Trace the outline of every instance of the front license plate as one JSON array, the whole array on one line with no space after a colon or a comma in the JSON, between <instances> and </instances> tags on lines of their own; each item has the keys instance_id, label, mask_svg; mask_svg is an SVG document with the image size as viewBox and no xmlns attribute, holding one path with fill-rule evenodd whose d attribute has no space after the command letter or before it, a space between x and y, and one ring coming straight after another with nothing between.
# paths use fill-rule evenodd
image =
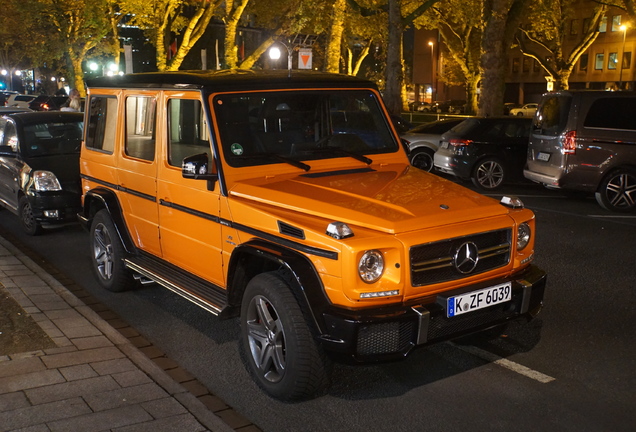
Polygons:
<instances>
[{"instance_id":1,"label":"front license plate","mask_svg":"<svg viewBox=\"0 0 636 432\"><path fill-rule=\"evenodd\" d=\"M539 152L537 155L537 160L546 161L546 162L549 161L550 157L550 153Z\"/></svg>"},{"instance_id":2,"label":"front license plate","mask_svg":"<svg viewBox=\"0 0 636 432\"><path fill-rule=\"evenodd\" d=\"M451 297L447 299L447 317L452 317L476 310L484 308L511 300L512 294L511 283L507 282L499 285Z\"/></svg>"}]
</instances>

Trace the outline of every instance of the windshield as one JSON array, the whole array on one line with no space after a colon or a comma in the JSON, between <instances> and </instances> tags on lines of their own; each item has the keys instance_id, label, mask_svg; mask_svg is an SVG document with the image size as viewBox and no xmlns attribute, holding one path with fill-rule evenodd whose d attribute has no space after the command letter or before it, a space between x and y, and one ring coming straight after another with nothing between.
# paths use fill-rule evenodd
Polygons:
<instances>
[{"instance_id":1,"label":"windshield","mask_svg":"<svg viewBox=\"0 0 636 432\"><path fill-rule=\"evenodd\" d=\"M21 153L26 157L35 157L68 154L78 154L80 150L83 128L83 122L74 121L65 123L56 122L54 123L42 123L26 125L23 132L24 139L20 144Z\"/></svg>"},{"instance_id":2,"label":"windshield","mask_svg":"<svg viewBox=\"0 0 636 432\"><path fill-rule=\"evenodd\" d=\"M369 91L331 91L296 91L218 95L213 100L213 107L219 129L224 156L229 166L240 167L298 161L308 161L327 158L352 157L363 163L371 163L371 159L363 156L397 151L399 147L392 134L375 95ZM302 169L308 170L310 165L302 165Z\"/></svg>"}]
</instances>

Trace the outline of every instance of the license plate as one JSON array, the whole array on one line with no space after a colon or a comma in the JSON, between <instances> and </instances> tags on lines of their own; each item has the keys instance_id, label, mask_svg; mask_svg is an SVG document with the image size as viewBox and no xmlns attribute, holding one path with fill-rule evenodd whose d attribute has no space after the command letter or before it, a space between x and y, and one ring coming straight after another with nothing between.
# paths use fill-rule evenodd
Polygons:
<instances>
[{"instance_id":1,"label":"license plate","mask_svg":"<svg viewBox=\"0 0 636 432\"><path fill-rule=\"evenodd\" d=\"M545 161L547 162L550 158L550 153L539 152L536 159L541 161Z\"/></svg>"},{"instance_id":2,"label":"license plate","mask_svg":"<svg viewBox=\"0 0 636 432\"><path fill-rule=\"evenodd\" d=\"M481 309L497 304L510 301L512 297L511 283L507 282L499 285L454 296L447 299L447 317L451 317Z\"/></svg>"},{"instance_id":3,"label":"license plate","mask_svg":"<svg viewBox=\"0 0 636 432\"><path fill-rule=\"evenodd\" d=\"M447 149L449 144L447 143L449 142L441 142L441 148L446 149Z\"/></svg>"}]
</instances>

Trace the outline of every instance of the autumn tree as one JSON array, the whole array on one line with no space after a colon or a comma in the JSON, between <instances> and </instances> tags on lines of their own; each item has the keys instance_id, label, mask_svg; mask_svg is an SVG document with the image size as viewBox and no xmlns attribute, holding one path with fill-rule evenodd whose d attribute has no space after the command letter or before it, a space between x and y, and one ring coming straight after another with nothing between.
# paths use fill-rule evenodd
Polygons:
<instances>
[{"instance_id":1,"label":"autumn tree","mask_svg":"<svg viewBox=\"0 0 636 432\"><path fill-rule=\"evenodd\" d=\"M45 26L54 29L48 36L47 47L61 46L70 69L69 85L78 89L83 96L85 94L82 64L89 52L101 44L110 31L110 26L108 20L108 0L26 0L29 4L30 14L40 16Z\"/></svg>"},{"instance_id":2,"label":"autumn tree","mask_svg":"<svg viewBox=\"0 0 636 432\"><path fill-rule=\"evenodd\" d=\"M589 23L577 37L576 41L571 41L570 23L575 16L576 8L580 8L581 4L576 0L535 0L530 7L529 25L520 28L516 36L519 47L523 54L536 60L553 80L555 89L568 89L570 76L581 55L592 45L599 33L599 25L607 9L606 5L596 2L588 15Z\"/></svg>"},{"instance_id":3,"label":"autumn tree","mask_svg":"<svg viewBox=\"0 0 636 432\"><path fill-rule=\"evenodd\" d=\"M483 34L483 24L481 17L482 0L446 0L437 4L415 22L416 25L428 28L436 28L439 32L449 58L458 67L452 68L453 72L457 69L461 72L462 82L466 87L467 112L476 114L478 107L478 88L482 74L480 62L481 58L481 42Z\"/></svg>"},{"instance_id":4,"label":"autumn tree","mask_svg":"<svg viewBox=\"0 0 636 432\"><path fill-rule=\"evenodd\" d=\"M151 2L144 0L120 0L132 17L132 23L140 27L156 49L156 63L159 71L169 71L178 70L187 55L205 32L218 7L222 4L224 0L155 0Z\"/></svg>"}]
</instances>

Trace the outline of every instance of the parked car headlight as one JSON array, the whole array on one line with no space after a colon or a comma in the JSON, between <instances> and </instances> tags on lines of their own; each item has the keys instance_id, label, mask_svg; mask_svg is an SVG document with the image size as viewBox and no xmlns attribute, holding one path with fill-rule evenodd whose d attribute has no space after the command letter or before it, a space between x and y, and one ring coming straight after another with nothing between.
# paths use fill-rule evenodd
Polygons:
<instances>
[{"instance_id":1,"label":"parked car headlight","mask_svg":"<svg viewBox=\"0 0 636 432\"><path fill-rule=\"evenodd\" d=\"M527 223L523 223L519 225L517 233L517 250L522 250L527 246L530 241L531 235L531 231L530 227Z\"/></svg>"},{"instance_id":2,"label":"parked car headlight","mask_svg":"<svg viewBox=\"0 0 636 432\"><path fill-rule=\"evenodd\" d=\"M377 250L369 250L364 253L359 262L358 266L359 274L362 280L367 283L374 283L382 276L384 269L384 258L381 252Z\"/></svg>"},{"instance_id":3,"label":"parked car headlight","mask_svg":"<svg viewBox=\"0 0 636 432\"><path fill-rule=\"evenodd\" d=\"M62 190L61 185L55 174L49 171L35 171L33 176L35 189L38 191L57 191Z\"/></svg>"}]
</instances>

